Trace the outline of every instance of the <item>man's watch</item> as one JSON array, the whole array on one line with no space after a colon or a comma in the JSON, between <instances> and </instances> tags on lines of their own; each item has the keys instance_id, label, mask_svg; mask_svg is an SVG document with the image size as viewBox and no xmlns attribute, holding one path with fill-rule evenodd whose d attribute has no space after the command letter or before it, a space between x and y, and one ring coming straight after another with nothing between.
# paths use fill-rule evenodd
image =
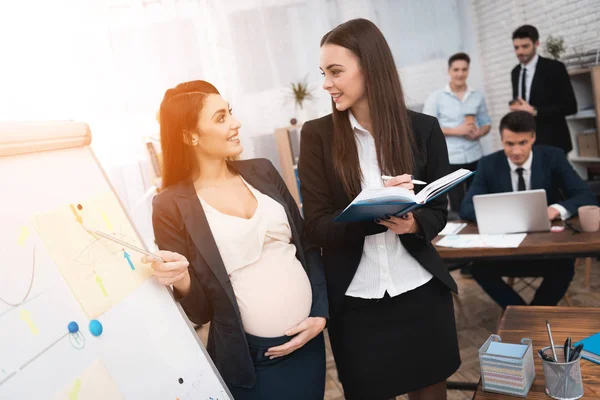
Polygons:
<instances>
[{"instance_id":1,"label":"man's watch","mask_svg":"<svg viewBox=\"0 0 600 400\"><path fill-rule=\"evenodd\" d=\"M537 108L536 107L532 107L533 109L533 113L531 114L535 117L537 116L538 112Z\"/></svg>"}]
</instances>

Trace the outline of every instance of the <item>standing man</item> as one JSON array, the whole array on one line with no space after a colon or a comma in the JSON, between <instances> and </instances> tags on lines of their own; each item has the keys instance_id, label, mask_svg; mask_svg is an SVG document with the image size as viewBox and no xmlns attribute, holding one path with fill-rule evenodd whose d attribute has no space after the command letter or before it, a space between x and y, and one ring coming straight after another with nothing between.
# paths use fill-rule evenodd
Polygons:
<instances>
[{"instance_id":1,"label":"standing man","mask_svg":"<svg viewBox=\"0 0 600 400\"><path fill-rule=\"evenodd\" d=\"M536 136L536 144L561 148L565 154L572 150L572 143L565 116L575 114L577 110L577 104L569 76L563 63L542 57L537 54L537 49L539 45L539 34L537 29L530 25L523 25L514 31L512 38L516 55L520 63L512 71L511 75L512 79L513 99L510 104L510 111L526 111L535 117L537 129Z\"/></svg>"},{"instance_id":2,"label":"standing man","mask_svg":"<svg viewBox=\"0 0 600 400\"><path fill-rule=\"evenodd\" d=\"M479 160L483 155L483 149L479 140L490 131L491 123L483 94L467 86L467 80L469 71L470 57L464 53L458 53L451 56L448 61L448 73L451 81L447 86L432 93L426 101L424 106L423 113L436 117L445 136L448 149L450 165L452 171L464 168L474 171ZM471 177L455 187L448 193L451 210L458 213L463 199L471 181Z\"/></svg>"}]
</instances>

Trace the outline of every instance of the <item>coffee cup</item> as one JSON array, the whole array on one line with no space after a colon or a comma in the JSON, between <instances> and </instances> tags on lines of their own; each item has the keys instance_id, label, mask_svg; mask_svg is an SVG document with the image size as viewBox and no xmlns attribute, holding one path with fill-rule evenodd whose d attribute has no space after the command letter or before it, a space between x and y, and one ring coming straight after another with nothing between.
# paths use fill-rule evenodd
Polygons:
<instances>
[{"instance_id":1,"label":"coffee cup","mask_svg":"<svg viewBox=\"0 0 600 400\"><path fill-rule=\"evenodd\" d=\"M591 205L579 207L578 212L581 229L586 232L597 232L600 228L600 207Z\"/></svg>"}]
</instances>

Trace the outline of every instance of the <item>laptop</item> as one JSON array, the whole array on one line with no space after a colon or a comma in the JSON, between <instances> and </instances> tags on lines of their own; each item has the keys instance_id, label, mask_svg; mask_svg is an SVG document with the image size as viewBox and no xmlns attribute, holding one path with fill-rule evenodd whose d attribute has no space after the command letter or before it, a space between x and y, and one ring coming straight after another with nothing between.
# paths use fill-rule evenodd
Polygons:
<instances>
[{"instance_id":1,"label":"laptop","mask_svg":"<svg viewBox=\"0 0 600 400\"><path fill-rule=\"evenodd\" d=\"M478 228L480 234L499 234L518 233L550 231L551 223L548 218L547 209L548 208L546 194L545 190L539 189L537 190L509 192L493 194L479 195L474 196L473 201Z\"/></svg>"}]
</instances>

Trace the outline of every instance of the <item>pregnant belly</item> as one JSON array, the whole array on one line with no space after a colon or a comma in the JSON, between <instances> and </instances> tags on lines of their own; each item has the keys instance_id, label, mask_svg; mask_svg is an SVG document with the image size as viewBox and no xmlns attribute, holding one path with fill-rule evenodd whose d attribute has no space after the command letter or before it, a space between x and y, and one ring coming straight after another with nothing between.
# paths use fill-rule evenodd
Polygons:
<instances>
[{"instance_id":1,"label":"pregnant belly","mask_svg":"<svg viewBox=\"0 0 600 400\"><path fill-rule=\"evenodd\" d=\"M240 311L243 325L246 332L259 337L275 337L284 336L286 331L295 326L309 316L312 303L312 292L309 280L304 269L295 256L295 247L283 244L263 253L258 261L234 272L230 278L232 283Z\"/></svg>"}]
</instances>

